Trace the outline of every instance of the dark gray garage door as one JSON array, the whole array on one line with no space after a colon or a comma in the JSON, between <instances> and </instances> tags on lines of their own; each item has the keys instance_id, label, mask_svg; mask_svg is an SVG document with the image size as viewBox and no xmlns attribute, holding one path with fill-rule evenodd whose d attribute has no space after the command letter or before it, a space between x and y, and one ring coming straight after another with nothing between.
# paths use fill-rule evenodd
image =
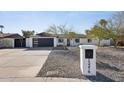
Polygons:
<instances>
[{"instance_id":1,"label":"dark gray garage door","mask_svg":"<svg viewBox=\"0 0 124 93\"><path fill-rule=\"evenodd\" d=\"M38 39L33 39L33 46L36 47L53 47L54 45L54 39L52 38L36 38Z\"/></svg>"}]
</instances>

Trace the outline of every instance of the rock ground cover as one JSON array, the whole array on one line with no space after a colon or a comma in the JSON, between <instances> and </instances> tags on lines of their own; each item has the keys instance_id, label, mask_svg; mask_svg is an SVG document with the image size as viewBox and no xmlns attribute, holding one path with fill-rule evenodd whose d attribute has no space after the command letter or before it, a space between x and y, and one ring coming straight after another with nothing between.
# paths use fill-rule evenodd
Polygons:
<instances>
[{"instance_id":1,"label":"rock ground cover","mask_svg":"<svg viewBox=\"0 0 124 93\"><path fill-rule=\"evenodd\" d=\"M104 48L98 48L97 51L97 61L96 65L97 71L97 75L92 77L87 77L82 75L80 68L79 50L78 48L70 48L65 50L53 49L51 53L49 54L48 58L43 66L37 76L40 77L56 77L71 78L75 78L88 80L95 81L102 81L106 82L113 81L124 81L124 49L118 49L106 47L102 47Z\"/></svg>"}]
</instances>

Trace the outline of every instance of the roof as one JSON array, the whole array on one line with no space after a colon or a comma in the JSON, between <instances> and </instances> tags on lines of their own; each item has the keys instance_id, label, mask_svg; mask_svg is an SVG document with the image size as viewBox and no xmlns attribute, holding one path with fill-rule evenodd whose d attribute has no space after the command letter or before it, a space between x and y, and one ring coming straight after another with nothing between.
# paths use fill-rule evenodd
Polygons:
<instances>
[{"instance_id":1,"label":"roof","mask_svg":"<svg viewBox=\"0 0 124 93\"><path fill-rule=\"evenodd\" d=\"M0 33L0 38L24 38L22 36L16 33Z\"/></svg>"},{"instance_id":2,"label":"roof","mask_svg":"<svg viewBox=\"0 0 124 93\"><path fill-rule=\"evenodd\" d=\"M34 36L46 37L55 37L55 35L44 32L40 33L39 33Z\"/></svg>"},{"instance_id":3,"label":"roof","mask_svg":"<svg viewBox=\"0 0 124 93\"><path fill-rule=\"evenodd\" d=\"M39 33L34 36L35 37L55 37L64 38L67 37L63 34L61 34L55 35L44 32L40 33ZM79 38L85 38L87 37L83 34L76 34L76 37Z\"/></svg>"},{"instance_id":4,"label":"roof","mask_svg":"<svg viewBox=\"0 0 124 93\"><path fill-rule=\"evenodd\" d=\"M76 34L76 36L74 37L79 38L86 38L86 35L82 34ZM63 34L59 34L58 37L60 38L64 38L66 36Z\"/></svg>"}]
</instances>

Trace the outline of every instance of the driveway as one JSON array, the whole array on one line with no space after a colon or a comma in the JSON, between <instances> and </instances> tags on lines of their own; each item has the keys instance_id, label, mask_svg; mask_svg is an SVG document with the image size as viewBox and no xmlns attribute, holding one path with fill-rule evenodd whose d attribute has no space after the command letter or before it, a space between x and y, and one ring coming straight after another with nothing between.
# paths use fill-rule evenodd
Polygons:
<instances>
[{"instance_id":1,"label":"driveway","mask_svg":"<svg viewBox=\"0 0 124 93\"><path fill-rule=\"evenodd\" d=\"M0 52L0 79L4 78L8 78L12 77L17 78L15 77L20 78L29 78L36 77L39 71L40 70L47 59L48 56L51 51L51 49L1 49Z\"/></svg>"}]
</instances>

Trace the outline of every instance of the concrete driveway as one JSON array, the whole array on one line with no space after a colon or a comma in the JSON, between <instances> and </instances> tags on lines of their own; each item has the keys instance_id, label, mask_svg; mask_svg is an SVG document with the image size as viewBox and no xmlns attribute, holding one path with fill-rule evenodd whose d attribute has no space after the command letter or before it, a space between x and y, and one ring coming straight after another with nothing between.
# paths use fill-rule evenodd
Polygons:
<instances>
[{"instance_id":1,"label":"concrete driveway","mask_svg":"<svg viewBox=\"0 0 124 93\"><path fill-rule=\"evenodd\" d=\"M36 76L40 70L47 59L48 56L51 51L51 49L32 49L34 50L26 49L0 49L0 79L5 78L31 78Z\"/></svg>"}]
</instances>

